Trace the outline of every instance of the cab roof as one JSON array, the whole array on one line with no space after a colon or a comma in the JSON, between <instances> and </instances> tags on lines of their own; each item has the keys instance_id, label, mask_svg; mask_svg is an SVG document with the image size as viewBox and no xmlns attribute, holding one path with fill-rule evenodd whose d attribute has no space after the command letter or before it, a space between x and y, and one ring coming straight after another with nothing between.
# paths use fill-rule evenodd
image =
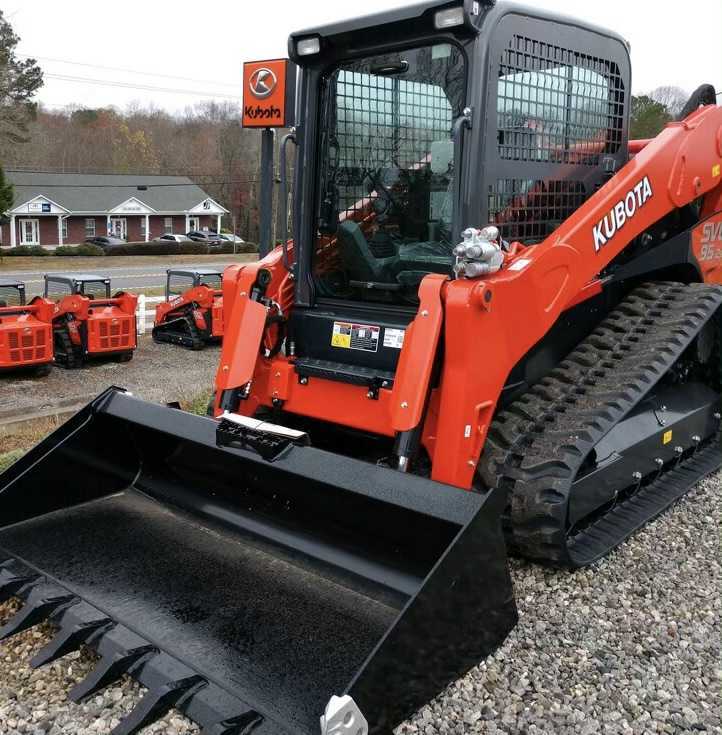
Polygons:
<instances>
[{"instance_id":1,"label":"cab roof","mask_svg":"<svg viewBox=\"0 0 722 735\"><path fill-rule=\"evenodd\" d=\"M0 278L0 287L24 287L24 282L14 279L7 279Z\"/></svg>"},{"instance_id":2,"label":"cab roof","mask_svg":"<svg viewBox=\"0 0 722 735\"><path fill-rule=\"evenodd\" d=\"M625 38L615 31L584 21L582 17L568 16L531 5L527 5L510 1L480 0L478 4L478 14L474 15L474 0L458 0L454 2L438 0L425 0L405 6L297 31L290 34L288 44L289 56L298 63L312 63L313 57L296 57L295 44L298 39L310 36L319 36L323 38L343 37L365 31L372 32L383 27L399 23L421 26L428 31L433 32L433 15L440 10L456 7L464 7L466 14L466 22L461 26L448 29L450 33L461 32L476 34L480 32L483 25L493 27L502 16L509 14L516 14L546 20L551 22L585 29L619 41L629 48L629 43Z\"/></svg>"},{"instance_id":3,"label":"cab roof","mask_svg":"<svg viewBox=\"0 0 722 735\"><path fill-rule=\"evenodd\" d=\"M171 268L166 271L170 275L180 275L199 276L216 275L221 276L223 272L223 269L205 268L190 269L178 268Z\"/></svg>"},{"instance_id":4,"label":"cab roof","mask_svg":"<svg viewBox=\"0 0 722 735\"><path fill-rule=\"evenodd\" d=\"M77 282L110 281L109 277L100 275L76 273L56 273L52 274L46 274L45 278L49 280L67 280Z\"/></svg>"}]
</instances>

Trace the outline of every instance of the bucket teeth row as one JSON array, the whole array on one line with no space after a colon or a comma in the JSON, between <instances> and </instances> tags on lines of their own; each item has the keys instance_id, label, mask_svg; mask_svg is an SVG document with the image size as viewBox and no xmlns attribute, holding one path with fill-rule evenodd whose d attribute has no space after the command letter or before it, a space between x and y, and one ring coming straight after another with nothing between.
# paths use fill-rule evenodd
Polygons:
<instances>
[{"instance_id":1,"label":"bucket teeth row","mask_svg":"<svg viewBox=\"0 0 722 735\"><path fill-rule=\"evenodd\" d=\"M30 662L33 669L48 664L88 644L101 657L93 670L68 693L70 699L78 703L129 674L149 690L137 705L116 727L111 735L132 735L165 715L174 707L201 726L203 735L249 735L252 731L260 735L264 718L231 693L216 685L192 668L157 647L63 587L48 580L14 559L0 563L0 603L16 595L24 605L0 630L0 641L47 621L58 628L52 640L39 651Z\"/></svg>"}]
</instances>

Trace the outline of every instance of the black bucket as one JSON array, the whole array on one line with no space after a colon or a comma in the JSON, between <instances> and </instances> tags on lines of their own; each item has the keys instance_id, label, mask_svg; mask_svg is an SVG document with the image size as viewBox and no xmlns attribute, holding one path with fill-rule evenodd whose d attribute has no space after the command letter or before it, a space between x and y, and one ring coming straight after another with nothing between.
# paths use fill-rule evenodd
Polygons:
<instances>
[{"instance_id":1,"label":"black bucket","mask_svg":"<svg viewBox=\"0 0 722 735\"><path fill-rule=\"evenodd\" d=\"M314 734L332 696L325 731L361 735L367 732L387 732L494 650L517 621L500 522L504 499L494 493L483 496L304 446L292 446L272 462L249 450L217 446L217 421L140 401L114 388L98 398L0 476L0 599L16 595L27 603L0 632L4 638L48 618L58 628L56 637L32 662L40 666L86 643L102 656L94 672L69 693L78 701L128 672L150 689L145 698L117 729L118 733L135 732L174 706L212 733Z\"/></svg>"}]
</instances>

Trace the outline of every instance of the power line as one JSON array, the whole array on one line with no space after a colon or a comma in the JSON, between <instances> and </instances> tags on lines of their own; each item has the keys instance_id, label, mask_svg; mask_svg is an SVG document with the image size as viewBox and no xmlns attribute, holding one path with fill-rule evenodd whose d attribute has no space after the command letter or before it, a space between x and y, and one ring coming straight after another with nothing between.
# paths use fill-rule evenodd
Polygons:
<instances>
[{"instance_id":1,"label":"power line","mask_svg":"<svg viewBox=\"0 0 722 735\"><path fill-rule=\"evenodd\" d=\"M46 73L46 77L60 81L88 84L92 84L100 86L131 89L187 95L190 96L201 96L215 98L222 98L237 101L240 99L240 93L237 95L232 95L221 93L206 92L198 90L181 89L155 86L118 81L113 81L77 76Z\"/></svg>"},{"instance_id":2,"label":"power line","mask_svg":"<svg viewBox=\"0 0 722 735\"><path fill-rule=\"evenodd\" d=\"M211 84L219 86L238 88L241 82L235 84L180 76L148 72L124 68L100 65L50 57L47 57L24 54L23 58L32 58L43 61L86 67L100 70L121 72L145 76L183 81L187 81L204 84Z\"/></svg>"},{"instance_id":3,"label":"power line","mask_svg":"<svg viewBox=\"0 0 722 735\"><path fill-rule=\"evenodd\" d=\"M14 184L15 187L36 188L36 189L63 188L81 189L86 188L100 189L107 188L134 188L141 191L147 189L173 187L186 187L196 185L193 181L182 183L144 184L145 183L135 184L59 184L46 183L35 185L18 183ZM211 181L199 182L204 186L239 184L252 184L259 183L260 179L245 179L241 180ZM6 174L10 171L6 169ZM123 174L130 176L130 174Z\"/></svg>"}]
</instances>

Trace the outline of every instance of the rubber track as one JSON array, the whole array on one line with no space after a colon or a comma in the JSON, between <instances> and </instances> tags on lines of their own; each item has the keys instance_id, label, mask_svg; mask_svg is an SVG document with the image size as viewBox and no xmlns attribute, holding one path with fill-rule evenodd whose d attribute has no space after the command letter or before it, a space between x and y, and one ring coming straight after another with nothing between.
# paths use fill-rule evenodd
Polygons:
<instances>
[{"instance_id":1,"label":"rubber track","mask_svg":"<svg viewBox=\"0 0 722 735\"><path fill-rule=\"evenodd\" d=\"M553 371L494 419L479 466L479 474L486 487L504 486L510 497L504 525L511 548L524 556L556 565L581 567L603 556L684 494L695 482L721 465L719 436L712 438L692 456L627 498L573 537L568 536L567 510L572 484L587 455L615 424L624 418L671 368L722 303L722 287L702 284L653 283L637 288Z\"/></svg>"}]
</instances>

